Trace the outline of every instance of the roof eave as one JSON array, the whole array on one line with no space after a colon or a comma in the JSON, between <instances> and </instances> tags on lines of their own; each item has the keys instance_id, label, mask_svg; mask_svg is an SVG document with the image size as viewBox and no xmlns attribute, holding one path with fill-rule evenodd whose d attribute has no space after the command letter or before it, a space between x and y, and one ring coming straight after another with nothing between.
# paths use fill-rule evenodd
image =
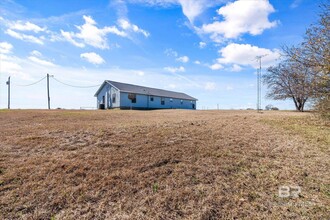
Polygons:
<instances>
[{"instance_id":1,"label":"roof eave","mask_svg":"<svg viewBox=\"0 0 330 220\"><path fill-rule=\"evenodd\" d=\"M118 91L122 91L120 89L113 85L110 81L106 80L107 83L118 90Z\"/></svg>"},{"instance_id":2,"label":"roof eave","mask_svg":"<svg viewBox=\"0 0 330 220\"><path fill-rule=\"evenodd\" d=\"M108 83L110 83L106 81L108 80L105 80L101 85L97 91L94 95L94 97L98 97L97 96L106 83Z\"/></svg>"}]
</instances>

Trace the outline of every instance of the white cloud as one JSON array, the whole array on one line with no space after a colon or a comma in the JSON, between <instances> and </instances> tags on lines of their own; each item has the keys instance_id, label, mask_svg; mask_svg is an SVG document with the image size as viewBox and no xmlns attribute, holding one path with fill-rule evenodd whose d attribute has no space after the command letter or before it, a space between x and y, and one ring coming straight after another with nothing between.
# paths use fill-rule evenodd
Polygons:
<instances>
[{"instance_id":1,"label":"white cloud","mask_svg":"<svg viewBox=\"0 0 330 220\"><path fill-rule=\"evenodd\" d=\"M7 42L0 42L0 52L1 74L7 74L13 76L19 76L17 77L28 78L25 76L27 75L23 73L23 69L19 63L19 61L15 56L9 55L12 53L13 45ZM1 21L1 16L0 19Z\"/></svg>"},{"instance_id":2,"label":"white cloud","mask_svg":"<svg viewBox=\"0 0 330 220\"><path fill-rule=\"evenodd\" d=\"M76 28L80 31L78 32L70 32L61 30L61 34L64 39L74 45L78 47L84 47L88 45L101 49L110 49L107 40L107 34L114 34L121 37L130 37L130 33L139 33L147 37L151 34L134 24L130 23L128 19L124 18L118 19L118 26L106 26L102 28L98 28L95 20L90 16L83 15L83 18L85 22L83 25L79 26L77 24Z\"/></svg>"},{"instance_id":3,"label":"white cloud","mask_svg":"<svg viewBox=\"0 0 330 220\"><path fill-rule=\"evenodd\" d=\"M105 63L105 60L99 55L93 52L89 52L91 53L84 53L80 54L80 57L93 64L101 64Z\"/></svg>"},{"instance_id":4,"label":"white cloud","mask_svg":"<svg viewBox=\"0 0 330 220\"><path fill-rule=\"evenodd\" d=\"M189 20L192 23L194 23L195 18L196 18L202 14L207 9L224 3L230 1L228 0L177 0L177 2L181 5L183 13Z\"/></svg>"},{"instance_id":5,"label":"white cloud","mask_svg":"<svg viewBox=\"0 0 330 220\"><path fill-rule=\"evenodd\" d=\"M170 84L166 87L172 88L170 89L174 89L178 87L174 84Z\"/></svg>"},{"instance_id":6,"label":"white cloud","mask_svg":"<svg viewBox=\"0 0 330 220\"><path fill-rule=\"evenodd\" d=\"M199 48L203 49L204 48L206 47L206 43L204 42L199 42Z\"/></svg>"},{"instance_id":7,"label":"white cloud","mask_svg":"<svg viewBox=\"0 0 330 220\"><path fill-rule=\"evenodd\" d=\"M39 26L30 22L25 22L25 23L22 21L15 21L17 22L13 22L10 26L10 29L14 30L23 31L31 31L37 33L45 31L48 28L42 28Z\"/></svg>"},{"instance_id":8,"label":"white cloud","mask_svg":"<svg viewBox=\"0 0 330 220\"><path fill-rule=\"evenodd\" d=\"M75 34L76 37L83 40L86 44L102 49L107 49L108 47L106 36L109 33L111 33L124 37L126 36L126 33L122 31L119 31L117 27L114 26L110 27L99 28L95 26L97 23L93 20L91 16L85 16L84 14L83 19L85 20L85 24L81 26L76 26L80 31L79 33Z\"/></svg>"},{"instance_id":9,"label":"white cloud","mask_svg":"<svg viewBox=\"0 0 330 220\"><path fill-rule=\"evenodd\" d=\"M13 57L8 56L1 54L0 53L1 63L1 69L2 73L9 74L14 74L14 75L21 72L22 70L22 68L16 61Z\"/></svg>"},{"instance_id":10,"label":"white cloud","mask_svg":"<svg viewBox=\"0 0 330 220\"><path fill-rule=\"evenodd\" d=\"M39 58L35 56L30 56L27 58L31 61L40 65L51 67L57 66L55 64L49 61Z\"/></svg>"},{"instance_id":11,"label":"white cloud","mask_svg":"<svg viewBox=\"0 0 330 220\"><path fill-rule=\"evenodd\" d=\"M220 4L229 0L129 0L130 3L134 3L143 4L150 6L154 6L167 7L174 5L180 5L182 9L183 14L187 17L190 22L193 23L196 18L203 13L206 9Z\"/></svg>"},{"instance_id":12,"label":"white cloud","mask_svg":"<svg viewBox=\"0 0 330 220\"><path fill-rule=\"evenodd\" d=\"M180 57L179 57L175 60L183 63L185 63L189 62L189 57L187 56L182 56Z\"/></svg>"},{"instance_id":13,"label":"white cloud","mask_svg":"<svg viewBox=\"0 0 330 220\"><path fill-rule=\"evenodd\" d=\"M104 49L108 49L109 47L108 45L106 36L110 33L115 34L119 36L126 37L127 35L124 31L120 31L117 27L113 26L109 27L107 26L102 28L98 28L96 25L97 23L93 20L91 16L88 16L84 15L83 18L85 20L85 24L76 27L80 32L75 33L73 32L68 32L61 30L61 33L64 38L69 42L78 47L83 47L86 45L84 44L90 45L97 48ZM78 42L77 39L82 40L82 42Z\"/></svg>"},{"instance_id":14,"label":"white cloud","mask_svg":"<svg viewBox=\"0 0 330 220\"><path fill-rule=\"evenodd\" d=\"M171 56L176 58L175 60L179 62L185 63L189 62L189 57L187 56L180 56L180 58L178 52L170 48L167 49L163 52L167 55L166 56L172 57Z\"/></svg>"},{"instance_id":15,"label":"white cloud","mask_svg":"<svg viewBox=\"0 0 330 220\"><path fill-rule=\"evenodd\" d=\"M33 56L39 57L43 57L42 56L41 52L37 51L38 50L34 50L29 53Z\"/></svg>"},{"instance_id":16,"label":"white cloud","mask_svg":"<svg viewBox=\"0 0 330 220\"><path fill-rule=\"evenodd\" d=\"M28 42L30 42L38 44L44 44L45 36L40 35L41 31L44 35L45 34L49 32L46 27L41 27L35 24L28 21L27 22L21 21L12 21L1 17L0 21L3 25L7 27L7 30L5 30L5 33L14 38Z\"/></svg>"},{"instance_id":17,"label":"white cloud","mask_svg":"<svg viewBox=\"0 0 330 220\"><path fill-rule=\"evenodd\" d=\"M205 9L207 6L205 3L209 2L206 0L178 0L178 1L181 5L183 13L189 20L192 24L193 23L195 18L201 14Z\"/></svg>"},{"instance_id":18,"label":"white cloud","mask_svg":"<svg viewBox=\"0 0 330 220\"><path fill-rule=\"evenodd\" d=\"M208 67L213 70L218 70L224 68L223 65L219 64L220 63L216 63Z\"/></svg>"},{"instance_id":19,"label":"white cloud","mask_svg":"<svg viewBox=\"0 0 330 220\"><path fill-rule=\"evenodd\" d=\"M247 66L251 66L255 68L256 68L260 65L256 61L256 56L266 55L268 56L263 57L262 61L262 65L263 67L267 67L276 63L276 60L278 60L280 56L280 51L277 49L269 50L271 49L261 48L248 44L240 44L232 43L219 50L221 57L217 59L218 63L221 64L234 64Z\"/></svg>"},{"instance_id":20,"label":"white cloud","mask_svg":"<svg viewBox=\"0 0 330 220\"><path fill-rule=\"evenodd\" d=\"M165 70L172 73L183 72L185 72L185 68L182 66L178 67L165 67L164 70Z\"/></svg>"},{"instance_id":21,"label":"white cloud","mask_svg":"<svg viewBox=\"0 0 330 220\"><path fill-rule=\"evenodd\" d=\"M10 29L9 29L4 32L14 38L19 39L25 41L34 43L39 44L45 44L43 43L44 37L40 36L42 37L36 37L32 35L22 34L24 33L19 33Z\"/></svg>"},{"instance_id":22,"label":"white cloud","mask_svg":"<svg viewBox=\"0 0 330 220\"><path fill-rule=\"evenodd\" d=\"M227 87L226 85L226 90L233 90L233 87L229 85Z\"/></svg>"},{"instance_id":23,"label":"white cloud","mask_svg":"<svg viewBox=\"0 0 330 220\"><path fill-rule=\"evenodd\" d=\"M140 70L136 70L132 71L133 73L140 76L144 76L145 74L145 72Z\"/></svg>"},{"instance_id":24,"label":"white cloud","mask_svg":"<svg viewBox=\"0 0 330 220\"><path fill-rule=\"evenodd\" d=\"M12 44L11 44L7 42L0 42L0 53L5 54L11 53L13 47Z\"/></svg>"},{"instance_id":25,"label":"white cloud","mask_svg":"<svg viewBox=\"0 0 330 220\"><path fill-rule=\"evenodd\" d=\"M1 72L2 74L6 74L10 76L17 77L24 79L28 79L30 78L28 74L24 71L20 63L20 59L14 56L11 56L3 54L0 53L1 67Z\"/></svg>"},{"instance_id":26,"label":"white cloud","mask_svg":"<svg viewBox=\"0 0 330 220\"><path fill-rule=\"evenodd\" d=\"M178 1L176 0L129 0L127 1L131 3L144 4L148 6L155 6L168 7L174 4L177 4Z\"/></svg>"},{"instance_id":27,"label":"white cloud","mask_svg":"<svg viewBox=\"0 0 330 220\"><path fill-rule=\"evenodd\" d=\"M34 50L30 52L30 56L28 57L28 61L29 60L37 64L48 67L55 67L56 65L50 61L45 60L45 59L42 54L42 53L36 50Z\"/></svg>"},{"instance_id":28,"label":"white cloud","mask_svg":"<svg viewBox=\"0 0 330 220\"><path fill-rule=\"evenodd\" d=\"M83 43L78 42L73 39L73 38L75 34L72 32L68 32L61 30L61 34L64 38L67 41L71 43L75 46L83 48L81 47L85 47L85 44Z\"/></svg>"},{"instance_id":29,"label":"white cloud","mask_svg":"<svg viewBox=\"0 0 330 220\"><path fill-rule=\"evenodd\" d=\"M167 49L163 52L168 56L172 56L177 57L178 55L178 53L174 50L170 48Z\"/></svg>"},{"instance_id":30,"label":"white cloud","mask_svg":"<svg viewBox=\"0 0 330 220\"><path fill-rule=\"evenodd\" d=\"M237 1L228 3L227 5L222 7L217 11L219 15L223 16L224 20L222 21L216 21L210 24L204 24L201 29L202 33L206 33L211 34L211 38L216 42L222 42L224 38L237 38L243 34L248 33L252 35L257 35L262 33L266 29L272 28L276 26L278 22L276 21L268 21L268 15L275 11L273 7L268 0L251 1L243 0L239 0Z\"/></svg>"},{"instance_id":31,"label":"white cloud","mask_svg":"<svg viewBox=\"0 0 330 220\"><path fill-rule=\"evenodd\" d=\"M204 89L208 91L212 91L216 90L216 84L213 82L207 82L205 85Z\"/></svg>"},{"instance_id":32,"label":"white cloud","mask_svg":"<svg viewBox=\"0 0 330 220\"><path fill-rule=\"evenodd\" d=\"M140 28L136 25L135 24L131 24L127 19L123 19L123 18L118 20L118 23L121 28L126 31L132 31L136 33L140 33L144 35L145 37L149 37L150 33Z\"/></svg>"},{"instance_id":33,"label":"white cloud","mask_svg":"<svg viewBox=\"0 0 330 220\"><path fill-rule=\"evenodd\" d=\"M301 4L302 0L294 0L290 6L290 8L293 8L291 9L296 8Z\"/></svg>"},{"instance_id":34,"label":"white cloud","mask_svg":"<svg viewBox=\"0 0 330 220\"><path fill-rule=\"evenodd\" d=\"M234 65L230 68L230 71L235 72L240 72L243 68L240 66L236 64L232 64Z\"/></svg>"},{"instance_id":35,"label":"white cloud","mask_svg":"<svg viewBox=\"0 0 330 220\"><path fill-rule=\"evenodd\" d=\"M198 60L194 61L195 64L200 65L202 63Z\"/></svg>"}]
</instances>

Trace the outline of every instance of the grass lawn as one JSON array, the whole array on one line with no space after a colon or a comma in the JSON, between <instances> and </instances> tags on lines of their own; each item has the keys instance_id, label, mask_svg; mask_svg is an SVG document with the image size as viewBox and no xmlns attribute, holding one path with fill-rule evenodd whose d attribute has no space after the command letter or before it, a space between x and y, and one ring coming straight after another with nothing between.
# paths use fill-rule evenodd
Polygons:
<instances>
[{"instance_id":1,"label":"grass lawn","mask_svg":"<svg viewBox=\"0 0 330 220\"><path fill-rule=\"evenodd\" d=\"M251 111L195 111L173 110L141 111L124 111L16 110L4 111L0 110L0 219L330 219L330 128L314 119L312 113L269 111L261 114ZM289 195L279 194L279 187L290 190Z\"/></svg>"}]
</instances>

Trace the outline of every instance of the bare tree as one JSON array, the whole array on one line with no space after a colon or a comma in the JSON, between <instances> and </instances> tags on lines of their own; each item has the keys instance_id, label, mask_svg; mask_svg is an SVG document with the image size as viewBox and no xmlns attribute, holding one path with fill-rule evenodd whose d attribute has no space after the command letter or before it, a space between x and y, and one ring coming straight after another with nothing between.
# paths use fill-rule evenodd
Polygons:
<instances>
[{"instance_id":1,"label":"bare tree","mask_svg":"<svg viewBox=\"0 0 330 220\"><path fill-rule=\"evenodd\" d=\"M321 10L319 14L319 18L317 22L313 24L308 28L304 37L304 41L300 45L296 46L289 47L287 46L283 47L284 55L292 62L296 62L305 67L311 70L311 72L314 76L313 85L313 91L312 96L315 101L315 106L318 111L330 118L330 7L329 3L323 3L320 7Z\"/></svg>"},{"instance_id":2,"label":"bare tree","mask_svg":"<svg viewBox=\"0 0 330 220\"><path fill-rule=\"evenodd\" d=\"M326 74L330 74L330 5L325 3L320 6L321 10L318 21L310 26L306 31L303 42L299 45L290 47L286 46L283 47L284 55L294 61L298 62L307 67L313 67L315 73L320 72Z\"/></svg>"},{"instance_id":3,"label":"bare tree","mask_svg":"<svg viewBox=\"0 0 330 220\"><path fill-rule=\"evenodd\" d=\"M306 68L301 64L296 62L292 62L288 60L284 60L276 66L269 67L266 74L263 77L263 82L267 85L268 89L267 97L277 100L281 100L292 99L295 105L297 111L304 111L305 104L310 97L313 92L314 78L310 68Z\"/></svg>"}]
</instances>

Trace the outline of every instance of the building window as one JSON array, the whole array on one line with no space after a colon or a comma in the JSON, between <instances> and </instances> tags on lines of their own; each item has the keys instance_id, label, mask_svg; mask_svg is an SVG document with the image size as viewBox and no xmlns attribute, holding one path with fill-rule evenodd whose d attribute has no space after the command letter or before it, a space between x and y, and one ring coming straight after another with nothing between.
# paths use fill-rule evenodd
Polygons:
<instances>
[{"instance_id":1,"label":"building window","mask_svg":"<svg viewBox=\"0 0 330 220\"><path fill-rule=\"evenodd\" d=\"M161 105L165 105L165 98L163 96L161 99Z\"/></svg>"},{"instance_id":2,"label":"building window","mask_svg":"<svg viewBox=\"0 0 330 220\"><path fill-rule=\"evenodd\" d=\"M179 101L182 103L180 104L183 104L183 100Z\"/></svg>"},{"instance_id":3,"label":"building window","mask_svg":"<svg viewBox=\"0 0 330 220\"><path fill-rule=\"evenodd\" d=\"M154 101L154 97L152 95L150 98L150 101Z\"/></svg>"},{"instance_id":4,"label":"building window","mask_svg":"<svg viewBox=\"0 0 330 220\"><path fill-rule=\"evenodd\" d=\"M128 95L128 99L132 100L131 101L131 103L136 103L136 94L130 93Z\"/></svg>"},{"instance_id":5,"label":"building window","mask_svg":"<svg viewBox=\"0 0 330 220\"><path fill-rule=\"evenodd\" d=\"M112 94L112 103L116 103L116 94Z\"/></svg>"},{"instance_id":6,"label":"building window","mask_svg":"<svg viewBox=\"0 0 330 220\"><path fill-rule=\"evenodd\" d=\"M170 102L173 102L173 100L174 99L170 98Z\"/></svg>"}]
</instances>

